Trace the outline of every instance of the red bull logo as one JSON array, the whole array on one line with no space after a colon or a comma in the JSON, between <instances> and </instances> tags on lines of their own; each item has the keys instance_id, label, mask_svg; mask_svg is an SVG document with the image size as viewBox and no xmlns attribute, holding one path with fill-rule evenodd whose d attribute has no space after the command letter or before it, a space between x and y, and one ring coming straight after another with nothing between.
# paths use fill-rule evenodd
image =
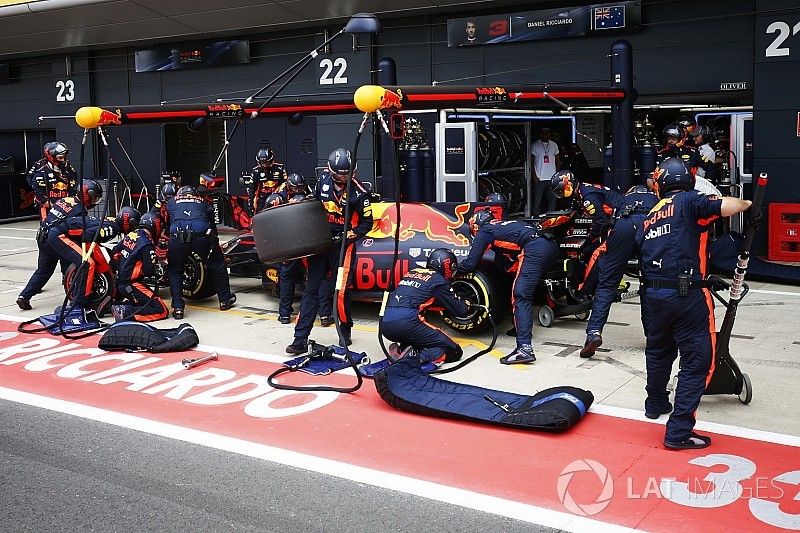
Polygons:
<instances>
[{"instance_id":1,"label":"red bull logo","mask_svg":"<svg viewBox=\"0 0 800 533\"><path fill-rule=\"evenodd\" d=\"M122 114L121 110L117 109L116 112L113 112L103 109L102 108L97 122L97 126L116 125L121 125Z\"/></svg>"},{"instance_id":2,"label":"red bull logo","mask_svg":"<svg viewBox=\"0 0 800 533\"><path fill-rule=\"evenodd\" d=\"M465 223L465 215L470 211L470 205L466 203L456 206L454 213L456 218L451 218L446 214L427 205L421 204L401 204L400 213L400 224L398 235L399 241L406 241L415 237L420 232L429 240L441 242L454 246L469 246L470 242L468 238L459 232ZM387 205L380 217L376 219L373 225L373 230L369 233L369 237L380 238L393 237L397 226L396 211L392 205Z\"/></svg>"},{"instance_id":3,"label":"red bull logo","mask_svg":"<svg viewBox=\"0 0 800 533\"><path fill-rule=\"evenodd\" d=\"M675 207L672 203L665 209L660 209L654 212L652 210L650 217L644 220L644 229L646 230L653 224L660 220L670 218L674 215Z\"/></svg>"},{"instance_id":4,"label":"red bull logo","mask_svg":"<svg viewBox=\"0 0 800 533\"><path fill-rule=\"evenodd\" d=\"M475 90L478 95L507 95L506 89L501 87L485 88L480 87Z\"/></svg>"},{"instance_id":5,"label":"red bull logo","mask_svg":"<svg viewBox=\"0 0 800 533\"><path fill-rule=\"evenodd\" d=\"M213 104L208 106L208 112L213 112L238 111L242 109L241 105L237 104Z\"/></svg>"},{"instance_id":6,"label":"red bull logo","mask_svg":"<svg viewBox=\"0 0 800 533\"><path fill-rule=\"evenodd\" d=\"M399 88L396 93L385 88L384 93L381 97L381 103L379 109L402 109L402 100L403 96L402 92Z\"/></svg>"},{"instance_id":7,"label":"red bull logo","mask_svg":"<svg viewBox=\"0 0 800 533\"><path fill-rule=\"evenodd\" d=\"M505 88L501 87L478 87L476 90L476 101L480 104L499 104L507 102L508 98L508 94Z\"/></svg>"}]
</instances>

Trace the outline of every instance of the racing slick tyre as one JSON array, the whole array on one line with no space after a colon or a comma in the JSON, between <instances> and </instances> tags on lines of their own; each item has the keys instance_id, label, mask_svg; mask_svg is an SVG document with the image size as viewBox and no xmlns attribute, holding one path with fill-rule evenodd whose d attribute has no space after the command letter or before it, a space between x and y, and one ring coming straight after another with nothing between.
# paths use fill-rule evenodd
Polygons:
<instances>
[{"instance_id":1,"label":"racing slick tyre","mask_svg":"<svg viewBox=\"0 0 800 533\"><path fill-rule=\"evenodd\" d=\"M488 273L480 270L471 274L460 276L452 281L452 289L460 298L468 300L475 304L488 307L492 312L492 317L496 325L503 317L504 313L502 288L500 283ZM480 309L475 309L464 317L455 317L444 311L442 317L445 323L451 328L457 331L468 332L478 332L483 331L491 327L491 322L487 313Z\"/></svg>"},{"instance_id":2,"label":"racing slick tyre","mask_svg":"<svg viewBox=\"0 0 800 533\"><path fill-rule=\"evenodd\" d=\"M87 307L95 311L100 318L108 312L113 296L114 287L115 285L113 275L109 273L101 273L95 275L93 289L87 300ZM78 267L72 263L68 268L63 277L63 286L66 294L70 293L70 286L72 287L76 272ZM71 293L70 300L73 299Z\"/></svg>"},{"instance_id":3,"label":"racing slick tyre","mask_svg":"<svg viewBox=\"0 0 800 533\"><path fill-rule=\"evenodd\" d=\"M192 253L186 260L184 265L182 294L186 299L204 299L210 297L216 293L211 276L199 255Z\"/></svg>"},{"instance_id":4,"label":"racing slick tyre","mask_svg":"<svg viewBox=\"0 0 800 533\"><path fill-rule=\"evenodd\" d=\"M252 224L253 235L259 259L265 263L276 263L287 260L296 259L329 251L332 245L332 237L326 213L320 201L304 201L303 202L283 204L263 210L253 217Z\"/></svg>"}]
</instances>

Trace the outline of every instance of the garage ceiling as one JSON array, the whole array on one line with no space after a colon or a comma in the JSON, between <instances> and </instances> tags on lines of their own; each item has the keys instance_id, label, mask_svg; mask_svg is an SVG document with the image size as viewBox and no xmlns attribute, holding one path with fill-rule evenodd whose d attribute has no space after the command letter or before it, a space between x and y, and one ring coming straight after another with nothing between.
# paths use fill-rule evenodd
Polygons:
<instances>
[{"instance_id":1,"label":"garage ceiling","mask_svg":"<svg viewBox=\"0 0 800 533\"><path fill-rule=\"evenodd\" d=\"M547 3L542 0L509 0L501 1L477 0L272 0L39 0L0 8L0 57L27 56L123 45L144 45L159 40L194 40L234 33L282 30L344 22L351 14L370 11L383 19L451 12L461 14L466 7L477 10L536 10L535 4Z\"/></svg>"}]
</instances>

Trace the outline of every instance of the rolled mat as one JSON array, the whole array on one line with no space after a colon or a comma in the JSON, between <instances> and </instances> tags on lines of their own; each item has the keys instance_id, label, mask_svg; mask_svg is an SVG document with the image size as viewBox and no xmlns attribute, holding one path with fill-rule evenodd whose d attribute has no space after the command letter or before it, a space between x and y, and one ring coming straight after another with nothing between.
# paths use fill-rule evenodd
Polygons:
<instances>
[{"instance_id":1,"label":"rolled mat","mask_svg":"<svg viewBox=\"0 0 800 533\"><path fill-rule=\"evenodd\" d=\"M422 368L417 357L407 357L398 361L375 374L374 380L377 391L383 400L397 409L423 415L482 422L519 428L555 432L564 432L577 424L583 418L595 399L590 391L568 386L550 388L529 396L446 381L429 375Z\"/></svg>"}]
</instances>

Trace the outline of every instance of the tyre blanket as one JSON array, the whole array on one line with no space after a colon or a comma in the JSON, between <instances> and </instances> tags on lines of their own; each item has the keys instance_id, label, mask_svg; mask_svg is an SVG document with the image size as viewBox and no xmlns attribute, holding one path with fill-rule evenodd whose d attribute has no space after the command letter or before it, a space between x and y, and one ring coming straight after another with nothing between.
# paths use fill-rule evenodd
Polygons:
<instances>
[{"instance_id":1,"label":"tyre blanket","mask_svg":"<svg viewBox=\"0 0 800 533\"><path fill-rule=\"evenodd\" d=\"M577 424L585 415L595 398L590 391L567 386L549 388L530 396L446 381L429 375L420 368L420 361L412 356L400 360L374 375L374 380L379 396L390 405L400 410L424 415L481 422L518 428L554 432L564 432Z\"/></svg>"},{"instance_id":2,"label":"tyre blanket","mask_svg":"<svg viewBox=\"0 0 800 533\"><path fill-rule=\"evenodd\" d=\"M108 351L146 351L155 353L164 352L177 352L187 350L198 345L199 339L195 330L189 323L183 323L178 328L164 329L159 329L148 324L132 321L116 322L104 333L99 342L99 348Z\"/></svg>"}]
</instances>

